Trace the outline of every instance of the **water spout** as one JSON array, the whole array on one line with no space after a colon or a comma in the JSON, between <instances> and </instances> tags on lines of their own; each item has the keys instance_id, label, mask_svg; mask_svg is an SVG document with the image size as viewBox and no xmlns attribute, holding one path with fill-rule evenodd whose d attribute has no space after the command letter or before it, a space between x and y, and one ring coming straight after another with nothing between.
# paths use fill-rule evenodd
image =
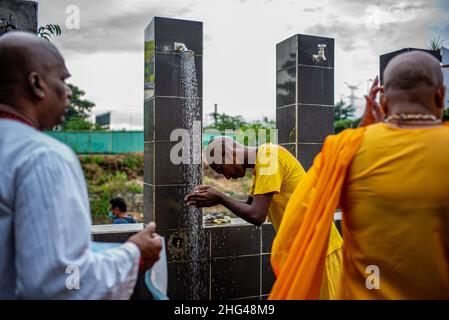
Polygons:
<instances>
[{"instance_id":1,"label":"water spout","mask_svg":"<svg viewBox=\"0 0 449 320\"><path fill-rule=\"evenodd\" d=\"M318 53L313 55L312 54L312 59L314 63L319 63L327 60L326 55L325 57L325 52L326 44L318 44Z\"/></svg>"},{"instance_id":2,"label":"water spout","mask_svg":"<svg viewBox=\"0 0 449 320\"><path fill-rule=\"evenodd\" d=\"M190 58L194 56L194 52L193 51L188 49L184 43L176 42L174 44L174 51L181 54L186 56Z\"/></svg>"}]
</instances>

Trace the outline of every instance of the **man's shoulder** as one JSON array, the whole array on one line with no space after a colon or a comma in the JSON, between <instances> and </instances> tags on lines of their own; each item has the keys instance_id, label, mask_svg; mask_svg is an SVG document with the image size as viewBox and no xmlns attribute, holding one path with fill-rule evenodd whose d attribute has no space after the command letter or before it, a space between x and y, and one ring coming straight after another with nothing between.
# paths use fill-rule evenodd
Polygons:
<instances>
[{"instance_id":1,"label":"man's shoulder","mask_svg":"<svg viewBox=\"0 0 449 320\"><path fill-rule=\"evenodd\" d=\"M0 144L4 144L3 153L7 155L8 151L17 160L35 159L43 155L52 155L56 157L69 162L73 162L75 158L73 151L68 146L44 133L37 130L27 125L22 124L16 121L0 121L0 127L3 135L0 138Z\"/></svg>"}]
</instances>

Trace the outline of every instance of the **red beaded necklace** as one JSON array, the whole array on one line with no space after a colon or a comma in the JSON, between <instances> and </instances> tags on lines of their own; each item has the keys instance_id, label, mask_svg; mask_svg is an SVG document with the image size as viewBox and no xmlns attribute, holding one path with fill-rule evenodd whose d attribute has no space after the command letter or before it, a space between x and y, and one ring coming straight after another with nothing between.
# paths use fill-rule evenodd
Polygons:
<instances>
[{"instance_id":1,"label":"red beaded necklace","mask_svg":"<svg viewBox=\"0 0 449 320\"><path fill-rule=\"evenodd\" d=\"M29 121L21 117L10 113L5 111L1 111L0 109L0 119L6 119L15 120L23 123L30 126L33 126Z\"/></svg>"}]
</instances>

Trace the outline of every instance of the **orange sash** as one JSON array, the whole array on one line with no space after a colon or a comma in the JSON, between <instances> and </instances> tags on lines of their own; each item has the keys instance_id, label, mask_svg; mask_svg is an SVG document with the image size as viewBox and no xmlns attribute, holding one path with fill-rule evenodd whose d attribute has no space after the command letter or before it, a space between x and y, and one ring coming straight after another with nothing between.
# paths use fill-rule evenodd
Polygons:
<instances>
[{"instance_id":1,"label":"orange sash","mask_svg":"<svg viewBox=\"0 0 449 320\"><path fill-rule=\"evenodd\" d=\"M343 130L340 134L327 137L323 145L322 152L315 157L313 165L305 177L296 188L287 205L280 227L274 240L272 248L271 263L277 279L274 284L269 299L273 300L288 299L318 299L320 291L325 261L328 248L330 230L336 208L339 204L340 196L347 169L359 147L361 143L365 128Z\"/></svg>"}]
</instances>

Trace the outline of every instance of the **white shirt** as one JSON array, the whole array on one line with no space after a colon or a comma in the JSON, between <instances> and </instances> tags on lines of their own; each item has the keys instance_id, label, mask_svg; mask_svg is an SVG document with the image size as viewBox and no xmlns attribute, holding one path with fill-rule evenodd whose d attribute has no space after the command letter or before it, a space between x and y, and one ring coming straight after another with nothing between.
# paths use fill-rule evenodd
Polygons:
<instances>
[{"instance_id":1,"label":"white shirt","mask_svg":"<svg viewBox=\"0 0 449 320\"><path fill-rule=\"evenodd\" d=\"M14 120L0 119L0 299L128 299L132 293L136 282L139 265L140 252L136 245L130 243L98 253L92 252L90 248L91 243L90 232L91 218L87 190L83 173L76 155L65 145L31 127ZM79 289L77 289L77 274L79 270Z\"/></svg>"}]
</instances>

